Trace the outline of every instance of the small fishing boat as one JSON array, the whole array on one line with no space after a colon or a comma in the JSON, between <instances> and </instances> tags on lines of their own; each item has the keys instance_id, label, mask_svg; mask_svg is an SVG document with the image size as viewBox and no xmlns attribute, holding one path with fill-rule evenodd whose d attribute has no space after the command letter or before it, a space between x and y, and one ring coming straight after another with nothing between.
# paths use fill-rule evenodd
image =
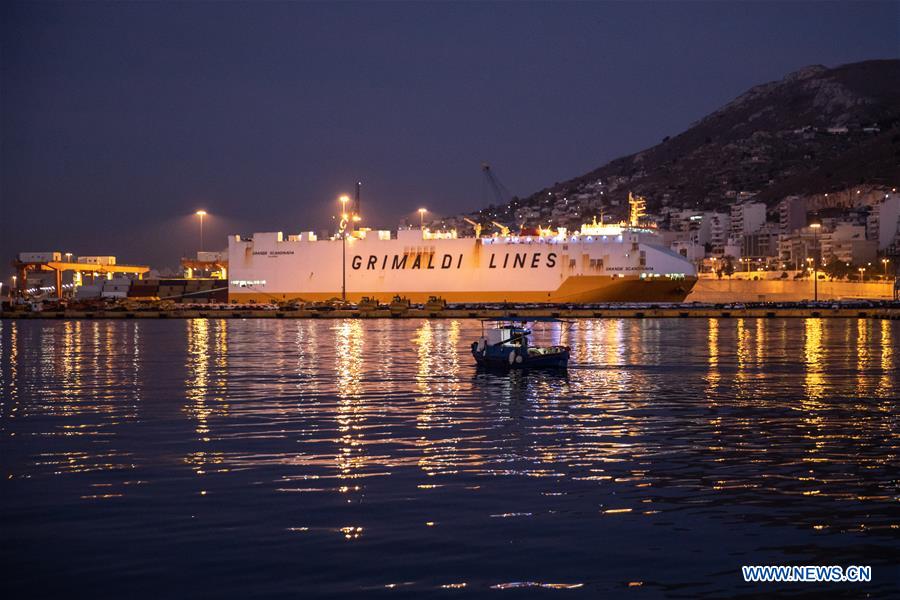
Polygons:
<instances>
[{"instance_id":1,"label":"small fishing boat","mask_svg":"<svg viewBox=\"0 0 900 600\"><path fill-rule=\"evenodd\" d=\"M571 349L567 346L556 346L542 347L534 346L529 343L529 337L533 332L527 328L527 320L494 320L482 320L482 337L472 343L471 349L478 366L491 368L510 369L565 369L568 364ZM544 319L531 319L531 321L565 322L558 319L546 318ZM485 323L495 323L495 326L485 330Z\"/></svg>"}]
</instances>

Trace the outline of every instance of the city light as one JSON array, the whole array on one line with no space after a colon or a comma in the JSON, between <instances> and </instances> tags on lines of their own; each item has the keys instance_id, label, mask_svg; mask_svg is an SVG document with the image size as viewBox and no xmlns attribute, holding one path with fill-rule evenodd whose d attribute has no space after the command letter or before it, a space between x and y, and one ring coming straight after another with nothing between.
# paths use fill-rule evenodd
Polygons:
<instances>
[{"instance_id":1,"label":"city light","mask_svg":"<svg viewBox=\"0 0 900 600\"><path fill-rule=\"evenodd\" d=\"M346 244L347 236L345 232L348 221L348 215L346 211L346 206L350 199L348 195L341 195L339 199L342 211L340 227L340 232L342 244L342 277L341 298L344 303L347 299L346 292Z\"/></svg>"},{"instance_id":2,"label":"city light","mask_svg":"<svg viewBox=\"0 0 900 600\"><path fill-rule=\"evenodd\" d=\"M199 209L194 214L200 218L200 251L202 252L204 248L203 237L203 226L204 218L207 214L206 210Z\"/></svg>"}]
</instances>

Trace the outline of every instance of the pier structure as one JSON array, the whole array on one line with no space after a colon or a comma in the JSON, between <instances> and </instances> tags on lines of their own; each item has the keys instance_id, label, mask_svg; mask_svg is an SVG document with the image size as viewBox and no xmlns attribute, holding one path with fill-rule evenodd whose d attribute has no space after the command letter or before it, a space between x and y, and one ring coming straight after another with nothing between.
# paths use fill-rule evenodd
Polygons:
<instances>
[{"instance_id":1,"label":"pier structure","mask_svg":"<svg viewBox=\"0 0 900 600\"><path fill-rule=\"evenodd\" d=\"M73 262L70 254L66 254L64 259L56 252L47 260L14 260L13 265L16 270L16 294L22 294L27 288L27 275L31 272L53 272L55 276L55 294L57 299L62 299L62 273L67 272L73 272L80 281L89 276L91 280L98 278L109 278L118 274L130 275L140 279L151 269L147 266L115 264L114 259L111 264L100 262Z\"/></svg>"},{"instance_id":2,"label":"pier structure","mask_svg":"<svg viewBox=\"0 0 900 600\"><path fill-rule=\"evenodd\" d=\"M262 318L267 319L386 319L390 318L437 319L519 319L548 318L581 319L632 318L636 319L677 318L854 318L900 320L900 302L880 302L876 303L795 303L772 305L745 305L741 304L721 305L617 305L573 307L521 306L475 306L438 308L425 306L411 306L399 308L395 306L362 307L356 306L337 308L318 306L300 308L270 307L252 305L208 307L188 306L165 310L156 309L134 310L115 309L23 311L0 312L0 318L47 319L155 319L164 318L191 319L195 318L228 319Z\"/></svg>"}]
</instances>

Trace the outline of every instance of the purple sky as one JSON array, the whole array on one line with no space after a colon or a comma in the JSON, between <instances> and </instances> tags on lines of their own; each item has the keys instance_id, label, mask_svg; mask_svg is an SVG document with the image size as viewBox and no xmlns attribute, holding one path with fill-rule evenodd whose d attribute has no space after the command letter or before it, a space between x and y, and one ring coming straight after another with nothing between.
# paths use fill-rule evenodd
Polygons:
<instances>
[{"instance_id":1,"label":"purple sky","mask_svg":"<svg viewBox=\"0 0 900 600\"><path fill-rule=\"evenodd\" d=\"M509 190L523 196L674 135L748 88L815 62L827 65L900 56L900 2L736 3L673 2L545 3L324 3L6 2L0 9L0 177L0 274L12 275L8 263L18 251L60 250L81 254L115 254L124 262L175 266L179 256L198 248L197 207L207 209L206 246L225 246L225 234L272 230L296 231L327 226L341 192L350 193L357 178L362 179L365 212L370 224L393 227L401 216L423 205L446 215L488 204L479 165L487 160Z\"/></svg>"}]
</instances>

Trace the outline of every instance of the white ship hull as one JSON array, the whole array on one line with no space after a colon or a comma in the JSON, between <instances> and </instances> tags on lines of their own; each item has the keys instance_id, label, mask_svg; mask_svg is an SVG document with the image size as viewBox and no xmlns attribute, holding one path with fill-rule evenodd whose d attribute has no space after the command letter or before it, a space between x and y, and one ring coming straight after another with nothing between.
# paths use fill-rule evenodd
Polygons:
<instances>
[{"instance_id":1,"label":"white ship hull","mask_svg":"<svg viewBox=\"0 0 900 600\"><path fill-rule=\"evenodd\" d=\"M314 241L299 235L285 241L280 233L258 233L248 240L233 236L229 239L229 298L233 301L262 303L294 299L311 301L340 298L345 285L347 300L356 302L365 296L387 302L396 294L420 303L435 294L450 302L515 302L582 303L613 301L680 301L686 297L697 278L693 265L678 255L652 243L653 237L626 228L617 234L589 236L431 239L420 230L400 230L396 239L379 239L375 232L368 232L367 237Z\"/></svg>"}]
</instances>

